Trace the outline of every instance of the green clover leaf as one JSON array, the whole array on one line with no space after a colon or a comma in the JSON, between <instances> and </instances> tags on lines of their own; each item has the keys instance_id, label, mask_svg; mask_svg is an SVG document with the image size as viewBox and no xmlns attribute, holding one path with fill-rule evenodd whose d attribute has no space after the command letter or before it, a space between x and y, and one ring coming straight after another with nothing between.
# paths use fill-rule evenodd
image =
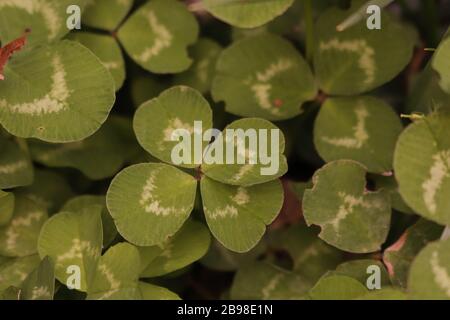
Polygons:
<instances>
[{"instance_id":1,"label":"green clover leaf","mask_svg":"<svg viewBox=\"0 0 450 320\"><path fill-rule=\"evenodd\" d=\"M216 17L234 26L242 28L252 28L260 26L266 23L285 12L293 3L293 0L258 0L250 1L228 0L204 0L202 3L202 7Z\"/></svg>"},{"instance_id":2,"label":"green clover leaf","mask_svg":"<svg viewBox=\"0 0 450 320\"><path fill-rule=\"evenodd\" d=\"M450 224L450 203L448 195L450 191L450 142L448 138L450 134L450 115L446 113L439 115L433 114L412 124L401 134L396 148L394 162L394 168L399 186L399 190L401 195L405 201L415 212L428 219L441 224L446 225Z\"/></svg>"},{"instance_id":3,"label":"green clover leaf","mask_svg":"<svg viewBox=\"0 0 450 320\"><path fill-rule=\"evenodd\" d=\"M168 238L176 233L187 219L193 209L197 185L196 180L191 176L171 166L163 164L148 163L131 166L120 172L113 180L107 194L107 206L120 234L131 243L141 246L150 246L164 243Z\"/></svg>"},{"instance_id":4,"label":"green clover leaf","mask_svg":"<svg viewBox=\"0 0 450 320\"><path fill-rule=\"evenodd\" d=\"M233 299L246 300L304 300L310 286L307 281L295 273L289 272L280 268L264 262L255 262L246 265L239 269L234 279L230 294Z\"/></svg>"},{"instance_id":5,"label":"green clover leaf","mask_svg":"<svg viewBox=\"0 0 450 320\"><path fill-rule=\"evenodd\" d=\"M326 275L321 278L315 286L309 291L309 295L312 300L349 300L354 299L367 294L368 292L365 286L361 284L358 280L348 276L338 275Z\"/></svg>"},{"instance_id":6,"label":"green clover leaf","mask_svg":"<svg viewBox=\"0 0 450 320\"><path fill-rule=\"evenodd\" d=\"M32 30L28 40L28 47L33 47L42 43L57 41L70 31L65 24L68 16L66 12L69 5L76 5L83 9L88 0L3 0L0 4L0 40L5 44L23 35L26 29Z\"/></svg>"},{"instance_id":7,"label":"green clover leaf","mask_svg":"<svg viewBox=\"0 0 450 320\"><path fill-rule=\"evenodd\" d=\"M208 229L201 223L190 220L189 219L176 234L161 245L148 247L138 247L141 258L142 270L140 277L145 278L158 277L181 269L189 265L198 260L205 255L209 248L210 242L210 235Z\"/></svg>"},{"instance_id":8,"label":"green clover leaf","mask_svg":"<svg viewBox=\"0 0 450 320\"><path fill-rule=\"evenodd\" d=\"M15 193L18 195L24 196L39 204L40 206L45 207L50 214L56 213L69 198L73 196L73 192L68 182L63 175L49 170L36 169L35 172L34 182L29 186L15 189Z\"/></svg>"},{"instance_id":9,"label":"green clover leaf","mask_svg":"<svg viewBox=\"0 0 450 320\"><path fill-rule=\"evenodd\" d=\"M198 23L194 17L187 9L184 4L174 0L152 0L141 7L135 12L131 16L118 31L118 38L131 58L146 70L156 73L178 73L187 70L193 62L187 53L187 47L196 42L199 31Z\"/></svg>"},{"instance_id":10,"label":"green clover leaf","mask_svg":"<svg viewBox=\"0 0 450 320\"><path fill-rule=\"evenodd\" d=\"M234 43L229 47L224 49L217 62L217 70L212 86L212 95L215 101L224 101L228 112L241 116L261 117L270 120L282 120L294 117L302 112L301 106L304 102L315 99L317 91L316 85L310 68L304 59L290 43L279 36L268 34L262 34L242 39Z\"/></svg>"},{"instance_id":11,"label":"green clover leaf","mask_svg":"<svg viewBox=\"0 0 450 320\"><path fill-rule=\"evenodd\" d=\"M50 142L69 142L81 140L93 134L107 118L115 99L114 92L114 82L109 72L92 52L76 42L65 40L54 44L41 46L33 50L24 51L17 54L14 60L7 64L5 70L5 81L0 82L0 122L8 132L17 136L27 138L36 138Z\"/></svg>"},{"instance_id":12,"label":"green clover leaf","mask_svg":"<svg viewBox=\"0 0 450 320\"><path fill-rule=\"evenodd\" d=\"M71 278L72 266L79 268L80 284L80 291L86 292L94 280L97 264L100 257L102 246L102 230L101 213L102 207L98 205L94 205L84 208L77 212L61 212L49 218L42 228L38 242L38 250L41 257L49 256L55 264L55 277L63 284L69 285Z\"/></svg>"},{"instance_id":13,"label":"green clover leaf","mask_svg":"<svg viewBox=\"0 0 450 320\"><path fill-rule=\"evenodd\" d=\"M77 41L92 51L101 61L104 66L111 74L115 82L115 90L118 91L122 86L125 80L126 75L125 72L125 63L122 52L118 43L113 37L104 35L87 32L78 32L69 34L68 39ZM86 12L90 12L88 9Z\"/></svg>"},{"instance_id":14,"label":"green clover leaf","mask_svg":"<svg viewBox=\"0 0 450 320\"><path fill-rule=\"evenodd\" d=\"M348 160L340 160L326 165L315 173L313 180L314 188L305 191L303 202L304 215L308 225L314 224L322 227L319 237L328 243L342 250L357 253L367 253L379 250L386 239L390 224L391 210L389 198L385 191L371 192L365 191L366 181L365 176L366 170L363 166L356 162Z\"/></svg>"},{"instance_id":15,"label":"green clover leaf","mask_svg":"<svg viewBox=\"0 0 450 320\"><path fill-rule=\"evenodd\" d=\"M0 191L0 226L3 226L9 222L13 215L15 204L15 197L13 193L5 192L1 190Z\"/></svg>"},{"instance_id":16,"label":"green clover leaf","mask_svg":"<svg viewBox=\"0 0 450 320\"><path fill-rule=\"evenodd\" d=\"M392 108L379 99L368 96L363 97L341 98L329 98L322 106L315 122L314 133L314 142L318 152L327 162L343 159L349 159L357 161L366 166L369 172L382 173L391 171L393 166L393 158L396 142L403 128L400 119Z\"/></svg>"},{"instance_id":17,"label":"green clover leaf","mask_svg":"<svg viewBox=\"0 0 450 320\"><path fill-rule=\"evenodd\" d=\"M53 300L55 289L55 284L54 265L49 257L45 257L40 263L38 267L30 274L28 276L22 285L22 290L20 294L20 300Z\"/></svg>"},{"instance_id":18,"label":"green clover leaf","mask_svg":"<svg viewBox=\"0 0 450 320\"><path fill-rule=\"evenodd\" d=\"M118 172L123 166L130 155L134 150L130 149L131 142L136 144L132 135L131 124L128 120L115 116L111 116L103 126L94 134L82 141L62 144L52 144L36 140L30 141L30 152L33 159L37 162L50 167L69 167L78 169L82 172L89 178L93 180L101 180L112 176ZM129 126L129 128L123 127L125 120L125 126Z\"/></svg>"},{"instance_id":19,"label":"green clover leaf","mask_svg":"<svg viewBox=\"0 0 450 320\"><path fill-rule=\"evenodd\" d=\"M255 247L264 234L267 226L275 219L281 209L283 202L283 190L280 182L276 180L267 183L249 187L240 187L223 184L207 178L201 180L201 191L205 215L209 228L218 241L222 243L225 247L237 252L246 252Z\"/></svg>"},{"instance_id":20,"label":"green clover leaf","mask_svg":"<svg viewBox=\"0 0 450 320\"><path fill-rule=\"evenodd\" d=\"M14 141L0 136L0 188L7 189L22 186L26 186L32 184L34 176L33 166L29 156L24 147Z\"/></svg>"},{"instance_id":21,"label":"green clover leaf","mask_svg":"<svg viewBox=\"0 0 450 320\"><path fill-rule=\"evenodd\" d=\"M63 212L78 212L83 210L93 205L100 205L103 209L101 215L102 224L103 232L103 247L106 248L113 242L117 235L117 230L113 220L111 216L106 207L106 200L105 196L85 195L81 195L83 196L78 196L71 199L65 203L61 210Z\"/></svg>"},{"instance_id":22,"label":"green clover leaf","mask_svg":"<svg viewBox=\"0 0 450 320\"><path fill-rule=\"evenodd\" d=\"M133 0L96 0L90 1L88 0L82 18L82 22L88 26L109 31L114 31L117 27L123 20L131 9L133 5Z\"/></svg>"},{"instance_id":23,"label":"green clover leaf","mask_svg":"<svg viewBox=\"0 0 450 320\"><path fill-rule=\"evenodd\" d=\"M450 267L450 240L432 243L424 248L414 260L409 273L408 284L408 290L411 299L419 299L448 300L450 297Z\"/></svg>"},{"instance_id":24,"label":"green clover leaf","mask_svg":"<svg viewBox=\"0 0 450 320\"><path fill-rule=\"evenodd\" d=\"M285 145L285 139L281 130L269 121L263 119L253 118L244 118L236 121L227 126L219 137L209 146L205 155L204 163L201 168L203 173L209 178L227 184L238 186L250 186L275 180L285 174L287 170L287 161L284 155ZM233 148L233 154L228 150ZM240 137L239 133L244 133ZM254 149L256 145L258 149ZM208 156L210 160L205 157Z\"/></svg>"},{"instance_id":25,"label":"green clover leaf","mask_svg":"<svg viewBox=\"0 0 450 320\"><path fill-rule=\"evenodd\" d=\"M48 216L46 209L35 202L25 197L21 196L16 198L14 207L14 211L12 216L8 223L0 228L0 255L10 257L23 257L37 253L37 244L39 235L42 227Z\"/></svg>"},{"instance_id":26,"label":"green clover leaf","mask_svg":"<svg viewBox=\"0 0 450 320\"><path fill-rule=\"evenodd\" d=\"M180 143L178 139L182 136L175 132L175 130L186 130L190 135L190 144L191 148L190 160L185 163L179 165L189 168L193 168L200 165L203 155L203 149L210 141L203 141L202 133L195 129L195 121L200 122L201 130L206 131L212 127L212 112L208 102L198 91L184 86L177 86L163 92L160 96L145 103L139 107L134 116L134 130L138 140L142 147L152 155L165 162L172 164L174 148ZM201 139L201 146L197 146L195 141ZM199 156L196 148L201 148ZM195 163L196 158L199 158L199 163Z\"/></svg>"},{"instance_id":27,"label":"green clover leaf","mask_svg":"<svg viewBox=\"0 0 450 320\"><path fill-rule=\"evenodd\" d=\"M136 247L127 243L120 243L110 248L99 260L92 285L88 289L87 300L121 300L134 299L138 292L138 283L140 260L138 251Z\"/></svg>"},{"instance_id":28,"label":"green clover leaf","mask_svg":"<svg viewBox=\"0 0 450 320\"><path fill-rule=\"evenodd\" d=\"M320 88L329 94L338 95L355 95L370 91L393 79L397 74L401 72L411 59L413 52L414 42L407 28L406 28L387 13L383 12L381 17L382 21L382 30L371 30L367 28L365 19L357 24L341 32L337 31L336 27L352 13L359 9L361 1L354 1L352 7L347 11L336 8L332 8L324 12L319 18L316 25L317 38L314 57L314 67Z\"/></svg>"},{"instance_id":29,"label":"green clover leaf","mask_svg":"<svg viewBox=\"0 0 450 320\"><path fill-rule=\"evenodd\" d=\"M450 56L450 38L446 38L440 45L433 59L432 65L435 70L439 73L440 77L440 85L443 90L450 94L450 64L449 60Z\"/></svg>"},{"instance_id":30,"label":"green clover leaf","mask_svg":"<svg viewBox=\"0 0 450 320\"><path fill-rule=\"evenodd\" d=\"M20 287L26 279L28 275L34 271L39 265L41 260L40 261L39 255L35 254L27 256L11 259L9 259L1 263L0 264L0 279L3 279L0 282L0 292L5 290L11 286Z\"/></svg>"},{"instance_id":31,"label":"green clover leaf","mask_svg":"<svg viewBox=\"0 0 450 320\"><path fill-rule=\"evenodd\" d=\"M383 261L389 272L392 282L396 285L406 288L408 275L412 262L419 252L429 243L433 241L438 240L442 233L443 227L424 219L422 219L407 229L398 240L384 251L383 257Z\"/></svg>"},{"instance_id":32,"label":"green clover leaf","mask_svg":"<svg viewBox=\"0 0 450 320\"><path fill-rule=\"evenodd\" d=\"M191 67L186 71L175 75L173 81L175 85L185 85L193 88L204 94L210 91L215 73L215 68L217 60L223 48L216 42L208 38L200 38L196 44L190 48L191 55L194 61Z\"/></svg>"}]
</instances>

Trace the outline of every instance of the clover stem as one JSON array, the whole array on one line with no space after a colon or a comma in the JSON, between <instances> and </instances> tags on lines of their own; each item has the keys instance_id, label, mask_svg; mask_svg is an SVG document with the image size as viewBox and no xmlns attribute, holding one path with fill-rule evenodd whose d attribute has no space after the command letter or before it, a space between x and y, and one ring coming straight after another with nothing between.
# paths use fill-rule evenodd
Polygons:
<instances>
[{"instance_id":1,"label":"clover stem","mask_svg":"<svg viewBox=\"0 0 450 320\"><path fill-rule=\"evenodd\" d=\"M316 97L315 99L315 103L316 102L321 105L325 102L328 97L326 93L322 91L319 91L319 92Z\"/></svg>"},{"instance_id":2,"label":"clover stem","mask_svg":"<svg viewBox=\"0 0 450 320\"><path fill-rule=\"evenodd\" d=\"M200 166L195 169L196 175L195 177L197 181L201 181L202 177L203 177L203 173L201 169L201 166Z\"/></svg>"},{"instance_id":3,"label":"clover stem","mask_svg":"<svg viewBox=\"0 0 450 320\"><path fill-rule=\"evenodd\" d=\"M304 0L303 3L306 37L306 56L307 60L311 63L313 59L315 41L314 36L314 22L313 15L312 0Z\"/></svg>"}]
</instances>

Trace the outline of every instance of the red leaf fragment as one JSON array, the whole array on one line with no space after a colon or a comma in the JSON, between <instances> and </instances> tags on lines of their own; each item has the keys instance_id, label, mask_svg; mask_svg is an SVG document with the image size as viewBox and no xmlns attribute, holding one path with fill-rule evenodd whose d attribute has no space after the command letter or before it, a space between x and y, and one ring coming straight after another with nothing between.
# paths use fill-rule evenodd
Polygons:
<instances>
[{"instance_id":1,"label":"red leaf fragment","mask_svg":"<svg viewBox=\"0 0 450 320\"><path fill-rule=\"evenodd\" d=\"M27 37L30 32L29 30L26 30L24 34L24 35L19 38L12 41L2 48L0 48L0 80L4 80L3 70L11 56L17 51L21 50L26 43L27 39Z\"/></svg>"},{"instance_id":2,"label":"red leaf fragment","mask_svg":"<svg viewBox=\"0 0 450 320\"><path fill-rule=\"evenodd\" d=\"M389 252L397 252L401 250L405 244L408 237L408 231L406 231L397 241L384 251L385 254ZM387 270L390 276L393 276L395 273L394 267L390 261L384 256L383 257L383 261L387 268Z\"/></svg>"}]
</instances>

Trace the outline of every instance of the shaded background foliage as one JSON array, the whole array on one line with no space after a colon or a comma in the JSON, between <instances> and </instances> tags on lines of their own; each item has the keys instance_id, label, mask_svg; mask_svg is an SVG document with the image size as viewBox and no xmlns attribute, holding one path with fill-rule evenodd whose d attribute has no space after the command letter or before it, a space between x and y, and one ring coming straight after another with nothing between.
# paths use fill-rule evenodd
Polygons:
<instances>
[{"instance_id":1,"label":"shaded background foliage","mask_svg":"<svg viewBox=\"0 0 450 320\"><path fill-rule=\"evenodd\" d=\"M167 288L186 299L249 298L303 298L310 288L315 287L308 295L313 298L330 298L325 294L329 288L341 285L346 295L331 298L355 298L366 294L361 287L365 275L360 273L371 263L378 263L385 272L383 281L405 288L408 265L403 265L405 260L414 258L422 247L416 244L438 239L443 230L440 226L419 219L397 194L393 191L391 226L380 249L374 253L349 253L353 250L341 251L317 238L318 228L305 226L301 203L305 189L310 188L313 174L325 165L315 146L313 136L315 120L323 104L329 97L320 91L316 98L304 104L303 113L288 120L274 122L283 130L286 141L286 154L289 170L282 178L285 199L279 217L268 227L268 231L260 243L248 253L233 253L213 239L207 254L199 261L160 277L152 278L151 283ZM403 1L398 1L385 9L408 25L418 37L412 58L404 70L392 80L370 92L392 105L398 114L429 113L421 102L426 100L422 92L427 76L425 71L433 53L424 49L437 47L447 30L450 20L450 0ZM44 199L49 193L54 195L50 213L56 213L67 200L77 195L105 195L111 183L111 176L103 177L97 168L57 168L67 165L67 159L62 160L62 165L48 163L38 155L46 150L46 144L34 140L29 143L29 150L33 156L35 172L34 184L13 191L19 195L42 194ZM124 53L126 76L122 86L116 93L116 101L109 118L118 120L107 124L116 132L129 125L121 122L119 116L131 119L140 105L175 84L184 84L186 80L178 75L159 75L146 71ZM301 0L296 0L293 6L281 16L268 24L267 29L286 38L303 56L307 56L305 18ZM194 14L200 25L200 37L213 39L225 49L236 40L258 32L258 30L238 29L215 18L203 10L196 10ZM131 149L131 158L117 160L112 169L116 173L127 164L156 160L139 146L134 136L124 133L114 139ZM214 127L222 129L240 117L226 112L224 102L215 102L207 88L203 93L213 111ZM89 143L90 148L85 157L92 160L94 152L99 152L98 157L117 153L113 146L105 146L102 139L93 135ZM286 272L278 292L272 292L270 296L260 295L259 282ZM332 5L348 9L351 1L341 0L313 1L313 15L315 19ZM391 190L396 187L390 185L389 177L382 177L371 172L367 174L367 188L373 192L381 187ZM57 285L55 299L82 299L86 294L68 290L64 285ZM83 31L117 38L117 28L110 32L83 25ZM41 182L63 178L57 190L42 190ZM406 232L413 240L406 240L405 251L398 252L394 246ZM196 220L205 221L198 198L192 215ZM124 241L121 237L113 234L103 248ZM147 1L137 0L130 12L130 16ZM401 294L395 291L386 293L385 297L404 298ZM387 275L394 267L403 270L399 276ZM194 52L191 47L190 52L194 57L202 52ZM443 101L450 102L450 98L444 94ZM197 1L184 1L190 6ZM402 119L404 125L409 123L409 119Z\"/></svg>"}]
</instances>

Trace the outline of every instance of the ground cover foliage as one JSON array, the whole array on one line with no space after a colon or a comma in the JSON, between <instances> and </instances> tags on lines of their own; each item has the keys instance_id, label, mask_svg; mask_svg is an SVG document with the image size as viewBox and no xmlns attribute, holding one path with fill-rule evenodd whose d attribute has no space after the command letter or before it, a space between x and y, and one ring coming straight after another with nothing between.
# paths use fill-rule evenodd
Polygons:
<instances>
[{"instance_id":1,"label":"ground cover foliage","mask_svg":"<svg viewBox=\"0 0 450 320\"><path fill-rule=\"evenodd\" d=\"M61 299L382 299L450 299L450 59L450 1L370 1L380 8L380 29L369 28L366 1L324 0L189 0L1 0L0 5L0 267L0 299L42 300ZM269 132L277 166L267 175L263 164L175 163L172 131L184 128L190 135L188 140L202 151L225 149L221 139L199 140L195 122L201 122L203 130L252 129ZM67 29L68 7L75 5L81 9L81 30ZM197 150L188 155L196 160Z\"/></svg>"}]
</instances>

